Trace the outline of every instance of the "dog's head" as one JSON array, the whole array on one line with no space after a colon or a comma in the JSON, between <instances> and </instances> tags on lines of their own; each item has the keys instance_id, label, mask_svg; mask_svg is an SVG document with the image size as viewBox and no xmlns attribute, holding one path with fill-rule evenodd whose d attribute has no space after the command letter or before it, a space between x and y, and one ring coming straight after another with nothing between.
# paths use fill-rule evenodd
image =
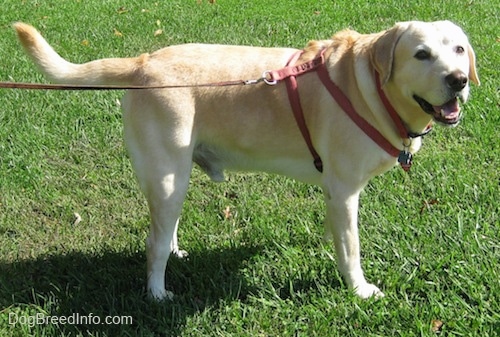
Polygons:
<instances>
[{"instance_id":1,"label":"dog's head","mask_svg":"<svg viewBox=\"0 0 500 337\"><path fill-rule=\"evenodd\" d=\"M469 95L469 85L471 81L479 86L479 80L476 70L474 52L464 32L456 25L448 21L442 21L426 23L414 21L399 23L379 36L375 41L371 50L371 61L381 77L382 84L386 86L399 106L409 104L420 111L431 115L434 120L445 125L457 125L461 116L460 102L465 103ZM400 116L404 119L411 119L417 116ZM408 111L416 109L402 109Z\"/></svg>"}]
</instances>

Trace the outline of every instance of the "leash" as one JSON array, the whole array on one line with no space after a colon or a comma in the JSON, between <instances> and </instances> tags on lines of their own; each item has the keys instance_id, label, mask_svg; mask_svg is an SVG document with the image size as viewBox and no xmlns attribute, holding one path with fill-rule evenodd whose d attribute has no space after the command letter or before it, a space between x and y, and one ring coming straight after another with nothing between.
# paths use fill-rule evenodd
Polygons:
<instances>
[{"instance_id":1,"label":"leash","mask_svg":"<svg viewBox=\"0 0 500 337\"><path fill-rule=\"evenodd\" d=\"M86 85L64 84L47 84L35 83L13 82L0 82L0 89L15 89L38 90L62 90L85 91L114 90L140 90L163 89L195 88L220 87L254 85L263 82L269 85L275 85L279 81L287 78L293 75L300 75L304 73L315 69L322 61L318 59L314 59L313 61L295 66L289 66L289 61L286 67L278 70L264 71L259 79L238 80L217 82L198 84L172 85L139 86L129 85Z\"/></svg>"},{"instance_id":2,"label":"leash","mask_svg":"<svg viewBox=\"0 0 500 337\"><path fill-rule=\"evenodd\" d=\"M297 76L313 70L317 68L323 62L323 58L317 58L307 63L291 66L289 61L286 67L276 70L264 71L259 79L238 80L217 82L198 84L174 85L135 86L133 85L85 85L63 84L45 84L35 83L13 82L0 82L0 89L16 89L39 90L73 90L77 91L108 90L139 90L162 89L196 88L209 87L220 87L235 86L254 85L263 82L269 85L275 85L280 81L291 76ZM303 52L298 51L299 55Z\"/></svg>"},{"instance_id":3,"label":"leash","mask_svg":"<svg viewBox=\"0 0 500 337\"><path fill-rule=\"evenodd\" d=\"M253 85L262 82L267 82L268 80L266 76L267 72L265 72L262 77L258 79L242 80L228 81L198 84L176 85L141 86L125 85L127 86L113 85L108 86L104 85L85 85L63 84L48 84L34 83L12 82L0 82L0 88L11 89L47 90L66 90L83 91L116 90L139 90L162 89L190 88L201 87L222 87L244 85Z\"/></svg>"}]
</instances>

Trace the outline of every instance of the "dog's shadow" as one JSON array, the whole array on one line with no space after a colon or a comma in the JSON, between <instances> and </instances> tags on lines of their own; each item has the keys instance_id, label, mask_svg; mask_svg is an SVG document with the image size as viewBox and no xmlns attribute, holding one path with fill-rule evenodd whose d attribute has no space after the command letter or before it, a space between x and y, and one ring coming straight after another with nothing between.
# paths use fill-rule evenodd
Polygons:
<instances>
[{"instance_id":1,"label":"dog's shadow","mask_svg":"<svg viewBox=\"0 0 500 337\"><path fill-rule=\"evenodd\" d=\"M108 252L92 254L77 252L61 255L55 255L14 263L0 262L0 312L6 313L21 307L30 312L42 312L46 315L57 316L87 315L98 316L103 322L106 316L130 316L133 324L91 324L75 325L69 324L59 325L56 330L70 335L78 332L87 331L111 335L139 335L146 334L167 336L180 334L187 318L212 306L216 306L222 300L245 300L246 296L254 291L240 272L246 262L254 256L260 253L262 247L254 246L218 249L190 252L189 258L179 260L171 256L167 270L169 289L176 293L174 300L157 303L148 299L145 289L145 252Z\"/></svg>"}]
</instances>

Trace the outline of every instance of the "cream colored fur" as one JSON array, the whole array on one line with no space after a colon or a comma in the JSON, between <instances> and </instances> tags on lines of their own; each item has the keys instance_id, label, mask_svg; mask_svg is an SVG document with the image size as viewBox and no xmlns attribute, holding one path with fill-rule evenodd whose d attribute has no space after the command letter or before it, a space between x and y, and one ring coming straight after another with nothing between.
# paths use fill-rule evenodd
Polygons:
<instances>
[{"instance_id":1,"label":"cream colored fur","mask_svg":"<svg viewBox=\"0 0 500 337\"><path fill-rule=\"evenodd\" d=\"M348 285L362 298L383 295L377 286L366 281L361 266L357 219L359 193L371 178L388 170L396 164L396 158L391 157L361 131L336 104L313 72L298 78L301 101L313 143L324 164L323 174L316 171L310 154L295 122L283 82L273 87L265 84L219 88L204 88L128 91L122 100L125 141L140 185L147 199L151 216L151 231L147 240L148 290L155 299L172 297L165 289L165 268L170 254L184 255L177 244L177 228L182 204L187 190L193 162L197 163L213 180L222 181L224 169L264 171L281 174L322 187L326 206L325 230L328 237L333 237L338 259L338 266ZM339 32L330 40L310 42L299 63L314 58L321 47L327 48L327 65L331 77L351 100L356 110L396 147L402 149L402 140L376 93L373 75L376 69L381 75L385 92L409 130L421 133L434 117L423 111L412 95L417 95L438 107L457 95L464 103L468 96L470 81L479 83L475 68L474 53L461 29L446 20L432 23L414 22L399 23L387 31L366 35L350 31ZM296 49L194 44L172 46L134 58L97 60L82 64L73 64L61 58L32 26L17 22L14 26L27 53L43 73L54 82L75 84L166 85L206 83L230 80L259 78L263 71L282 68ZM451 89L445 78L452 73L465 75L468 83L459 92ZM426 48L432 55L431 59L421 60L414 56L420 48ZM411 153L417 152L422 142L417 138L411 143Z\"/></svg>"}]
</instances>

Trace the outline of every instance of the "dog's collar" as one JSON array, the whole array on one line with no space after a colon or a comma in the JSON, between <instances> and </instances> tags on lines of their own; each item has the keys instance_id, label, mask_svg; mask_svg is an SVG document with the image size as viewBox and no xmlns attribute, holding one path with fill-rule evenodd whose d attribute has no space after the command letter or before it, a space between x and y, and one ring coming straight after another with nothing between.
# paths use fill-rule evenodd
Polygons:
<instances>
[{"instance_id":1,"label":"dog's collar","mask_svg":"<svg viewBox=\"0 0 500 337\"><path fill-rule=\"evenodd\" d=\"M377 92L384 106L395 125L402 140L403 151L393 145L375 128L357 113L349 99L335 83L331 80L325 62L324 54L327 48L323 48L315 59L306 63L297 65L293 65L299 58L303 51L299 51L292 56L287 63L286 67L278 70L265 72L265 82L269 84L275 84L281 80L285 80L287 87L287 92L297 124L310 151L314 159L314 165L319 172L322 172L323 168L322 160L313 145L305 120L298 93L298 85L295 77L315 70L323 84L337 103L357 126L380 147L390 155L397 158L403 170L408 171L412 163L412 155L409 151L411 143L411 139L423 136L430 132L432 128L430 124L423 133L415 133L408 131L403 122L383 91L380 82L379 74L375 72L375 79Z\"/></svg>"}]
</instances>

